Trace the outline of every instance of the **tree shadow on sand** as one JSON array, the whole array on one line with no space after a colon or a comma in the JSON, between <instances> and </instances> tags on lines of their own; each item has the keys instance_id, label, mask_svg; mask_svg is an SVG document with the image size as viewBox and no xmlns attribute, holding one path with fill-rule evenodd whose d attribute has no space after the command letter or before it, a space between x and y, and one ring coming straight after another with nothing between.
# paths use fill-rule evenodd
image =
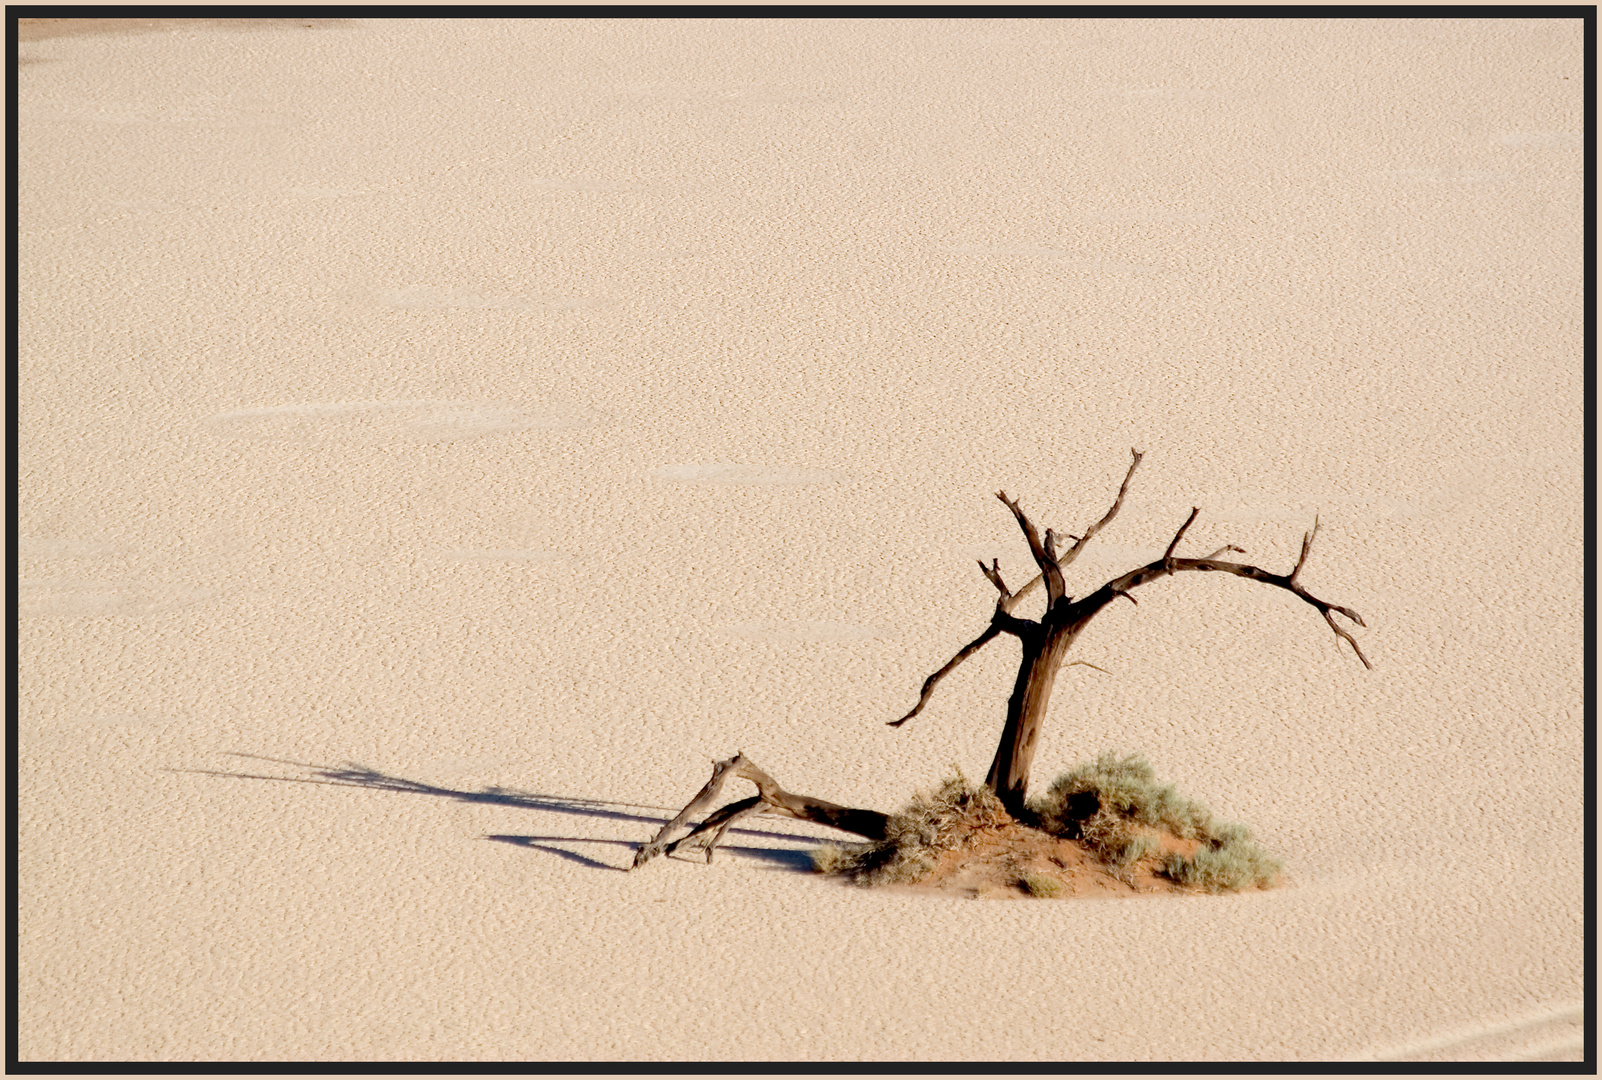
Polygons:
<instances>
[{"instance_id":1,"label":"tree shadow on sand","mask_svg":"<svg viewBox=\"0 0 1602 1080\"><path fill-rule=\"evenodd\" d=\"M673 812L671 808L523 791L492 785L472 792L390 775L356 763L328 766L244 753L229 753L232 757L290 766L308 771L308 776L290 776L203 769L185 769L172 771L240 779L365 788L369 790L435 796L467 803L488 804L622 822L660 828ZM626 872L642 842L600 837L547 835L493 834L480 839L510 844L558 856L590 869ZM719 845L718 851L768 863L776 870L811 872L812 862L806 849L818 845L817 837L755 829L731 829L732 833L806 845L802 850L744 846ZM625 848L625 865L616 865L551 844L604 845ZM701 862L699 855L680 855L674 857ZM635 811L664 811L662 816Z\"/></svg>"}]
</instances>

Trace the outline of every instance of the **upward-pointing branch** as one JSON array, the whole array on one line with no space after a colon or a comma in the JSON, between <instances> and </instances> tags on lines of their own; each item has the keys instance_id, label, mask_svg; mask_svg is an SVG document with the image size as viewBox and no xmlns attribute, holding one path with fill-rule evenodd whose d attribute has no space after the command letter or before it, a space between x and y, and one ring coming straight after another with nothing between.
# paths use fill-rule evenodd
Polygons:
<instances>
[{"instance_id":1,"label":"upward-pointing branch","mask_svg":"<svg viewBox=\"0 0 1602 1080\"><path fill-rule=\"evenodd\" d=\"M1006 505L1016 518L1027 539L1033 558L1042 571L1046 584L1049 607L1065 595L1065 585L1061 570L1053 553L1048 551L1035 526L1020 508L1018 502L1007 497L1006 492L997 492L997 497Z\"/></svg>"},{"instance_id":2,"label":"upward-pointing branch","mask_svg":"<svg viewBox=\"0 0 1602 1080\"><path fill-rule=\"evenodd\" d=\"M1296 564L1288 578L1289 582L1294 583L1299 575L1307 559L1313 540L1317 533L1319 520L1315 514L1315 521L1311 530L1305 534L1300 554ZM1360 626L1362 620L1357 620Z\"/></svg>"},{"instance_id":3,"label":"upward-pointing branch","mask_svg":"<svg viewBox=\"0 0 1602 1080\"><path fill-rule=\"evenodd\" d=\"M1073 563L1080 552L1096 534L1113 520L1121 508L1131 480L1143 457L1142 453L1132 449L1132 462L1122 483L1113 505L1103 518L1087 529L1083 536L1078 539L1072 548L1066 551L1058 561L1059 567L1065 567Z\"/></svg>"},{"instance_id":4,"label":"upward-pointing branch","mask_svg":"<svg viewBox=\"0 0 1602 1080\"><path fill-rule=\"evenodd\" d=\"M1193 507L1190 515L1176 533L1165 552L1163 558L1164 563L1170 560L1180 540L1199 514L1199 508ZM1305 546L1303 555L1305 559Z\"/></svg>"}]
</instances>

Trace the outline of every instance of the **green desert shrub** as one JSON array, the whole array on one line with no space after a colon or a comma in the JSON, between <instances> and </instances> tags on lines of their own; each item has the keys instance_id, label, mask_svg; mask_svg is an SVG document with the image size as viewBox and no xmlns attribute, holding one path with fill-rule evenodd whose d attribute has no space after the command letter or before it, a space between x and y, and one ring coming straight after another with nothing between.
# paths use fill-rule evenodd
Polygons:
<instances>
[{"instance_id":1,"label":"green desert shrub","mask_svg":"<svg viewBox=\"0 0 1602 1080\"><path fill-rule=\"evenodd\" d=\"M1139 753L1123 757L1105 751L1094 760L1058 777L1033 807L1046 831L1082 841L1113 868L1126 868L1151 854L1157 843L1136 826L1158 827L1177 837L1203 842L1191 858L1172 853L1164 857L1158 871L1177 882L1214 892L1271 886L1283 865L1255 843L1245 825L1214 821L1208 809L1178 794L1172 786L1159 783L1150 764Z\"/></svg>"},{"instance_id":2,"label":"green desert shrub","mask_svg":"<svg viewBox=\"0 0 1602 1080\"><path fill-rule=\"evenodd\" d=\"M940 853L962 845L975 831L1002 826L1012 820L994 794L985 786L972 784L959 769L935 789L917 794L901 811L889 817L885 840L853 845L827 844L812 852L814 866L821 872L846 876L858 884L869 885L916 882L933 870Z\"/></svg>"},{"instance_id":3,"label":"green desert shrub","mask_svg":"<svg viewBox=\"0 0 1602 1080\"><path fill-rule=\"evenodd\" d=\"M1237 891L1252 887L1268 888L1274 884L1282 868L1282 862L1270 855L1251 838L1250 831L1243 825L1228 823L1217 828L1189 859L1176 853L1165 857L1161 870L1164 875L1181 884L1201 887L1210 892Z\"/></svg>"},{"instance_id":4,"label":"green desert shrub","mask_svg":"<svg viewBox=\"0 0 1602 1080\"><path fill-rule=\"evenodd\" d=\"M1139 753L1121 757L1111 751L1100 754L1093 763L1080 765L1053 781L1044 798L1033 806L1045 830L1074 839L1087 839L1086 826L1104 833L1116 833L1118 820L1161 828L1181 838L1198 838L1206 834L1211 824L1211 815L1205 808L1179 795L1172 786L1159 783L1150 764Z\"/></svg>"},{"instance_id":5,"label":"green desert shrub","mask_svg":"<svg viewBox=\"0 0 1602 1080\"><path fill-rule=\"evenodd\" d=\"M1058 777L1031 807L1046 832L1083 842L1110 868L1123 873L1153 854L1158 843L1149 830L1158 828L1180 838L1201 841L1192 857L1168 853L1157 866L1158 872L1181 884L1217 892L1272 886L1283 865L1255 843L1244 825L1214 821L1210 811L1156 780L1153 770L1141 755L1120 756L1109 752ZM934 869L942 852L963 846L976 832L1003 826L1013 820L987 786L972 783L958 770L935 789L919 793L888 822L885 840L853 844L824 844L811 853L815 869L866 885L915 883ZM1026 871L1016 874L1017 883L1036 897L1056 895L1063 886L1051 876Z\"/></svg>"}]
</instances>

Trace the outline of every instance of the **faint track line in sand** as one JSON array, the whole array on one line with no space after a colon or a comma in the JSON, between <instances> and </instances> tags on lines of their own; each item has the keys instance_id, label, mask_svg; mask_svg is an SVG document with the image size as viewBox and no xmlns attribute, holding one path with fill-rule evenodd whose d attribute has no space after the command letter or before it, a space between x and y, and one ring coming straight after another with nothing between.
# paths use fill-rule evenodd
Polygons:
<instances>
[{"instance_id":1,"label":"faint track line in sand","mask_svg":"<svg viewBox=\"0 0 1602 1080\"><path fill-rule=\"evenodd\" d=\"M1570 1036L1526 1047L1517 1053L1508 1056L1503 1060L1518 1061L1529 1061L1545 1059L1558 1054L1571 1054L1584 1056L1585 1044L1583 1036Z\"/></svg>"},{"instance_id":2,"label":"faint track line in sand","mask_svg":"<svg viewBox=\"0 0 1602 1080\"><path fill-rule=\"evenodd\" d=\"M217 414L204 421L206 431L220 438L284 443L370 445L449 442L519 433L532 430L572 430L591 426L604 418L598 410L556 405L527 409L491 401L397 400L311 403L238 408Z\"/></svg>"},{"instance_id":3,"label":"faint track line in sand","mask_svg":"<svg viewBox=\"0 0 1602 1080\"><path fill-rule=\"evenodd\" d=\"M1400 1061L1415 1055L1431 1053L1512 1034L1555 1023L1584 1020L1584 1003L1568 1003L1505 1021L1480 1027L1460 1029L1455 1032L1377 1050L1369 1051L1344 1059L1348 1061ZM1584 1047L1583 1033L1565 1035L1522 1046L1511 1046L1488 1054L1488 1060L1529 1060L1571 1049L1583 1053Z\"/></svg>"}]
</instances>

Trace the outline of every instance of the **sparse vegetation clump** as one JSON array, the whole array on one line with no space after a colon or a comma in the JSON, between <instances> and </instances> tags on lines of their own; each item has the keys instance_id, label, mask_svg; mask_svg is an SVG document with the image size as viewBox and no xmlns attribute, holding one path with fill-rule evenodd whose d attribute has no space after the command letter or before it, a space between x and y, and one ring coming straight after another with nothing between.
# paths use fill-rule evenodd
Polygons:
<instances>
[{"instance_id":1,"label":"sparse vegetation clump","mask_svg":"<svg viewBox=\"0 0 1602 1080\"><path fill-rule=\"evenodd\" d=\"M1172 853L1165 857L1160 869L1163 875L1181 884L1203 888L1210 892L1237 891L1252 887L1267 888L1273 885L1282 869L1282 862L1270 855L1252 839L1249 829L1242 825L1228 823L1217 828L1207 839L1207 843L1188 858Z\"/></svg>"},{"instance_id":2,"label":"sparse vegetation clump","mask_svg":"<svg viewBox=\"0 0 1602 1080\"><path fill-rule=\"evenodd\" d=\"M930 883L954 872L984 870L973 865L991 860L990 889L977 888L974 895L994 895L996 888L1043 898L1079 891L1076 882L1092 895L1114 881L1125 891L1147 892L1157 887L1215 892L1271 887L1282 865L1254 842L1246 826L1215 821L1208 810L1156 780L1152 766L1140 755L1105 754L1060 776L1029 809L1039 828L1014 820L988 786L971 783L959 770L936 789L918 794L902 811L889 817L884 840L851 845L825 844L812 853L815 869L865 886ZM1078 848L1081 860L1098 871L1088 877L1063 848Z\"/></svg>"},{"instance_id":3,"label":"sparse vegetation clump","mask_svg":"<svg viewBox=\"0 0 1602 1080\"><path fill-rule=\"evenodd\" d=\"M1182 839L1201 838L1211 826L1211 815L1205 808L1179 795L1172 786L1157 782L1153 769L1142 755L1134 754L1121 758L1114 752L1102 752L1093 763L1083 764L1057 778L1050 786L1045 797L1033 806L1045 830L1071 838L1084 838L1095 847L1104 847L1124 822L1159 827Z\"/></svg>"},{"instance_id":4,"label":"sparse vegetation clump","mask_svg":"<svg viewBox=\"0 0 1602 1080\"><path fill-rule=\"evenodd\" d=\"M1018 885L1033 896L1044 898L1053 898L1061 894L1064 887L1063 883L1058 879L1050 875L1032 871L1023 871L1018 878Z\"/></svg>"},{"instance_id":5,"label":"sparse vegetation clump","mask_svg":"<svg viewBox=\"0 0 1602 1080\"><path fill-rule=\"evenodd\" d=\"M971 844L986 832L995 832L1013 822L995 794L982 784L974 784L958 769L937 788L919 793L899 812L889 817L883 841L852 845L826 844L812 851L813 864L821 872L843 876L860 885L914 884L932 872L941 854Z\"/></svg>"},{"instance_id":6,"label":"sparse vegetation clump","mask_svg":"<svg viewBox=\"0 0 1602 1080\"><path fill-rule=\"evenodd\" d=\"M1245 825L1214 821L1210 811L1157 781L1151 765L1138 753L1123 757L1105 751L1092 763L1081 765L1052 782L1045 797L1033 807L1047 832L1082 841L1112 867L1127 867L1153 855L1159 845L1152 832L1158 829L1178 839L1199 841L1191 855L1173 851L1163 853L1155 865L1160 874L1180 884L1218 892L1272 886L1283 865L1256 844Z\"/></svg>"}]
</instances>

